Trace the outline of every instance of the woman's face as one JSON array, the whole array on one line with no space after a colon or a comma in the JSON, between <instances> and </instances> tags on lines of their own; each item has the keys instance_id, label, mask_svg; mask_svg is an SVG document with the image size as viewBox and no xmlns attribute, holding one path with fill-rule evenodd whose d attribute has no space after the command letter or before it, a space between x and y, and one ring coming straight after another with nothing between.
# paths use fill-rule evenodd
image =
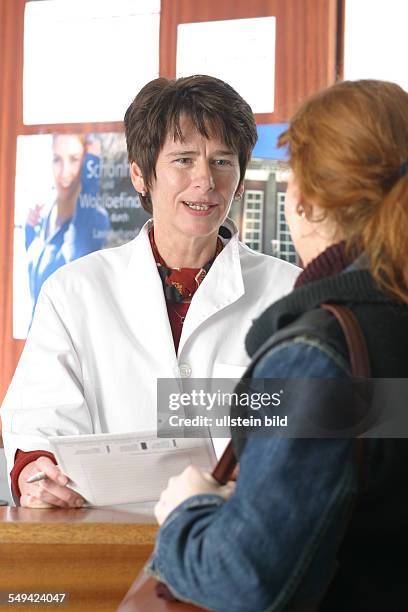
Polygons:
<instances>
[{"instance_id":1,"label":"woman's face","mask_svg":"<svg viewBox=\"0 0 408 612\"><path fill-rule=\"evenodd\" d=\"M53 145L53 173L59 201L63 201L71 197L75 192L79 186L81 169L84 153L84 147L80 139L75 135L59 135L54 138Z\"/></svg>"},{"instance_id":2,"label":"woman's face","mask_svg":"<svg viewBox=\"0 0 408 612\"><path fill-rule=\"evenodd\" d=\"M184 241L196 238L207 238L212 241L218 230L228 213L232 201L239 185L240 171L238 157L232 150L215 135L207 139L197 131L188 117L182 117L180 123L184 138L183 142L175 141L172 136L168 136L158 156L156 167L156 179L150 191L152 203L155 233L160 232L162 238L170 235L178 240Z\"/></svg>"},{"instance_id":3,"label":"woman's face","mask_svg":"<svg viewBox=\"0 0 408 612\"><path fill-rule=\"evenodd\" d=\"M306 206L303 197L301 193L295 176L292 174L289 180L285 198L285 215L293 243L304 267L328 247L343 238L341 233L337 229L324 214L323 210L309 202Z\"/></svg>"},{"instance_id":4,"label":"woman's face","mask_svg":"<svg viewBox=\"0 0 408 612\"><path fill-rule=\"evenodd\" d=\"M301 199L301 195L295 178L291 172L285 196L285 216L291 235L292 241L299 256L304 262L304 257L302 241L302 236L303 226L305 219L298 214L298 209Z\"/></svg>"}]
</instances>

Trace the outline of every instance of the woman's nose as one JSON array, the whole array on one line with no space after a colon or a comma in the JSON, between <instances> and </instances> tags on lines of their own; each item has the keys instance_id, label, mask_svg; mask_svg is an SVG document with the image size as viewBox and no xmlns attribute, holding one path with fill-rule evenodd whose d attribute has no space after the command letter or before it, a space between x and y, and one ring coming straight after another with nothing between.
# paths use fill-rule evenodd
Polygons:
<instances>
[{"instance_id":1,"label":"woman's nose","mask_svg":"<svg viewBox=\"0 0 408 612\"><path fill-rule=\"evenodd\" d=\"M215 189L215 182L213 174L212 168L208 162L203 160L196 163L193 179L194 186L206 192Z\"/></svg>"},{"instance_id":2,"label":"woman's nose","mask_svg":"<svg viewBox=\"0 0 408 612\"><path fill-rule=\"evenodd\" d=\"M70 175L70 171L69 164L64 162L62 162L61 165L60 174L61 178L65 179L69 177Z\"/></svg>"}]
</instances>

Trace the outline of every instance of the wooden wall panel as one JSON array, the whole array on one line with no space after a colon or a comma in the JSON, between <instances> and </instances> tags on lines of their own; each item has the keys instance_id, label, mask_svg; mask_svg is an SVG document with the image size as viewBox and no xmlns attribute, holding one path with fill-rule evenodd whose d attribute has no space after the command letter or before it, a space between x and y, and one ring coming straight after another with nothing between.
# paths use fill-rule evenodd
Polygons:
<instances>
[{"instance_id":1,"label":"wooden wall panel","mask_svg":"<svg viewBox=\"0 0 408 612\"><path fill-rule=\"evenodd\" d=\"M13 247L14 193L17 127L21 111L22 85L23 20L24 0L0 0L0 160L0 400L2 399L13 373L24 343L12 340L12 265Z\"/></svg>"},{"instance_id":2,"label":"wooden wall panel","mask_svg":"<svg viewBox=\"0 0 408 612\"><path fill-rule=\"evenodd\" d=\"M277 43L275 85L276 96L274 113L257 115L257 123L286 122L295 108L303 98L334 81L342 47L336 41L338 21L338 7L344 4L344 0L162 0L160 39L160 72L162 76L174 77L176 70L176 48L177 24L200 21L268 16L277 16ZM92 124L24 126L22 122L23 23L25 0L0 0L0 403L9 384L24 343L12 339L12 281L14 197L16 138L18 134L51 133L55 131L122 131L122 122ZM222 40L208 42L217 45L221 55L223 44Z\"/></svg>"}]
</instances>

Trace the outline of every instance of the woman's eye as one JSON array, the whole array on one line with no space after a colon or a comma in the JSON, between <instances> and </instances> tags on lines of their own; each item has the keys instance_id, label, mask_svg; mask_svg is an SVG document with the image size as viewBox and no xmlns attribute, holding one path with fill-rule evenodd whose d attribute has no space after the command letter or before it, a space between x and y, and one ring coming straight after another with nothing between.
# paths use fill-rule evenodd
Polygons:
<instances>
[{"instance_id":1,"label":"woman's eye","mask_svg":"<svg viewBox=\"0 0 408 612\"><path fill-rule=\"evenodd\" d=\"M225 159L217 159L213 161L214 165L222 167L225 166L231 166L232 164L231 160Z\"/></svg>"},{"instance_id":2,"label":"woman's eye","mask_svg":"<svg viewBox=\"0 0 408 612\"><path fill-rule=\"evenodd\" d=\"M187 165L192 162L191 158L179 158L175 160L179 165Z\"/></svg>"}]
</instances>

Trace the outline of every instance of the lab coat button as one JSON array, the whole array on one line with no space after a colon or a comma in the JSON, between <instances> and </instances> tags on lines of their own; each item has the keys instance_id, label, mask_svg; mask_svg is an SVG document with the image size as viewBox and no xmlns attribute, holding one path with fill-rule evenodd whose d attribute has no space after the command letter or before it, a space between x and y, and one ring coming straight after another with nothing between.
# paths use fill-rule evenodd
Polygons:
<instances>
[{"instance_id":1,"label":"lab coat button","mask_svg":"<svg viewBox=\"0 0 408 612\"><path fill-rule=\"evenodd\" d=\"M191 376L192 371L191 367L187 364L180 364L179 368L180 376L183 378L187 378Z\"/></svg>"}]
</instances>

